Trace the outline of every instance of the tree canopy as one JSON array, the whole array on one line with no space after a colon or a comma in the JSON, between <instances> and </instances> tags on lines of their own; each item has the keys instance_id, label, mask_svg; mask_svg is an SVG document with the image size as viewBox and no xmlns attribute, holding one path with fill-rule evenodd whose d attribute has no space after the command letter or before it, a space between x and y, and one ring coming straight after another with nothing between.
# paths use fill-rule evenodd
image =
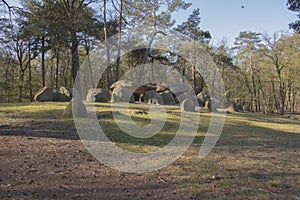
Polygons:
<instances>
[{"instance_id":1,"label":"tree canopy","mask_svg":"<svg viewBox=\"0 0 300 200\"><path fill-rule=\"evenodd\" d=\"M288 0L287 3L288 9L292 11L297 13L297 17L300 18L300 1L298 0ZM300 33L300 20L296 20L296 21L289 24L291 28L295 30L296 32Z\"/></svg>"}]
</instances>

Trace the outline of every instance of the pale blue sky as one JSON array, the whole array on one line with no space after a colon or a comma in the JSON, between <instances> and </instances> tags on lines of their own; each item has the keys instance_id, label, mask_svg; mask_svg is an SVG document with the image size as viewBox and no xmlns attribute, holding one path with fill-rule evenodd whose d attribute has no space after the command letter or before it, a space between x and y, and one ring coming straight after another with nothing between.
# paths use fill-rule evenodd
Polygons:
<instances>
[{"instance_id":1,"label":"pale blue sky","mask_svg":"<svg viewBox=\"0 0 300 200\"><path fill-rule=\"evenodd\" d=\"M249 30L264 33L262 32L267 32L271 34L277 31L285 31L289 30L288 24L296 20L297 18L295 13L288 10L286 4L287 0L186 0L194 5L186 11L182 11L174 15L178 23L186 19L193 9L199 8L202 21L200 27L205 30L209 30L213 38L212 43L216 45L220 41L225 37L228 41L229 46L233 44L235 37L237 37L240 31Z\"/></svg>"},{"instance_id":2,"label":"pale blue sky","mask_svg":"<svg viewBox=\"0 0 300 200\"><path fill-rule=\"evenodd\" d=\"M233 43L236 36L237 37L240 31L254 31L263 33L267 32L271 34L277 31L289 31L288 24L296 20L297 18L295 13L288 10L286 4L287 0L185 0L193 4L188 10L179 12L174 15L177 23L180 23L186 20L188 16L194 9L199 8L202 21L200 25L203 30L209 30L213 38L212 42L215 46L224 38L226 38L230 47ZM20 0L7 0L8 2L16 4Z\"/></svg>"}]
</instances>

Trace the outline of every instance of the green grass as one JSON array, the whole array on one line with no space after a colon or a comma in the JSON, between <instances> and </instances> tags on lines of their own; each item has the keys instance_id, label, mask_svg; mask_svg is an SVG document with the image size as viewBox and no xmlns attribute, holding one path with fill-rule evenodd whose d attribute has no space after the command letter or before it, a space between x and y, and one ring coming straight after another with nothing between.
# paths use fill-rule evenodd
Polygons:
<instances>
[{"instance_id":1,"label":"green grass","mask_svg":"<svg viewBox=\"0 0 300 200\"><path fill-rule=\"evenodd\" d=\"M217 144L211 153L203 159L198 158L198 152L209 124L210 113L200 113L200 126L193 144L183 156L170 166L160 171L160 176L171 176L171 183L183 194L188 194L194 198L205 199L295 199L300 197L300 121L288 119L277 116L267 116L255 113L238 113L226 115L226 122L221 136ZM167 122L160 133L152 137L145 139L132 137L123 132L117 127L110 109L110 104L99 104L96 107L99 122L107 136L120 147L135 152L148 152L157 150L170 142L178 129L181 117L180 110L174 107L166 107L167 113ZM63 111L68 103L34 103L30 104L0 104L0 117L9 121L10 125L21 126L28 124L28 118L46 129L54 123L50 120L55 119L55 127L68 139L74 139L76 135L72 118L62 118ZM138 114L130 111L130 117L140 126L147 126L150 122L149 114ZM130 107L131 111L138 110L149 112L149 106L135 104ZM148 179L155 177L154 172L143 175ZM14 122L9 119L16 119Z\"/></svg>"}]
</instances>

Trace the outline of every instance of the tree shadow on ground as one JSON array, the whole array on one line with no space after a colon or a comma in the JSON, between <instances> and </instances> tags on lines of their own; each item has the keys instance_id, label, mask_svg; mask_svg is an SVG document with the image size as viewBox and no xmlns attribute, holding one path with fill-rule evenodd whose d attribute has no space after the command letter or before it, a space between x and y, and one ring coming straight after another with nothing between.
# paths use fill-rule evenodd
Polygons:
<instances>
[{"instance_id":1,"label":"tree shadow on ground","mask_svg":"<svg viewBox=\"0 0 300 200\"><path fill-rule=\"evenodd\" d=\"M15 123L11 122L3 123L0 126L0 135L11 136L49 137L51 138L68 139L79 139L74 123L73 118L62 118L62 110L57 109L47 113L42 110L33 112L34 114L24 112L14 113L12 118ZM270 128L255 126L248 123L246 124L241 122L237 123L232 122L225 124L223 131L218 142L217 146L242 146L246 147L259 146L264 146L296 149L294 148L300 148L300 134L281 131L272 129L271 124L278 121L272 118L266 123L270 123ZM139 138L135 138L123 132L113 120L113 114L109 111L106 111L97 113L101 126L108 138L115 142L121 144L162 147L169 143L174 137L178 130L179 125L178 120L171 119L167 121L161 133L149 138L143 139ZM199 134L194 139L194 144L201 145L204 139L208 125L209 124L201 124L198 130ZM287 126L292 123L300 126L298 121L291 121L286 122ZM137 116L134 116L133 119L149 122L147 119L141 119ZM254 115L250 121L260 120L259 115L256 119ZM11 118L11 113L6 113L6 118ZM121 122L125 124L128 122Z\"/></svg>"}]
</instances>

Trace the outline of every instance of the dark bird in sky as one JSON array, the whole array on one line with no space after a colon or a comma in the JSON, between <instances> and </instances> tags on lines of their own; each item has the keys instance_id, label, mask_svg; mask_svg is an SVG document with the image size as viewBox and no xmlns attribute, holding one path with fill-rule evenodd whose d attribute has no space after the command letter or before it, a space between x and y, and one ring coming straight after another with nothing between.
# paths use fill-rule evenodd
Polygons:
<instances>
[{"instance_id":1,"label":"dark bird in sky","mask_svg":"<svg viewBox=\"0 0 300 200\"><path fill-rule=\"evenodd\" d=\"M241 6L241 8L246 8L243 6Z\"/></svg>"}]
</instances>

